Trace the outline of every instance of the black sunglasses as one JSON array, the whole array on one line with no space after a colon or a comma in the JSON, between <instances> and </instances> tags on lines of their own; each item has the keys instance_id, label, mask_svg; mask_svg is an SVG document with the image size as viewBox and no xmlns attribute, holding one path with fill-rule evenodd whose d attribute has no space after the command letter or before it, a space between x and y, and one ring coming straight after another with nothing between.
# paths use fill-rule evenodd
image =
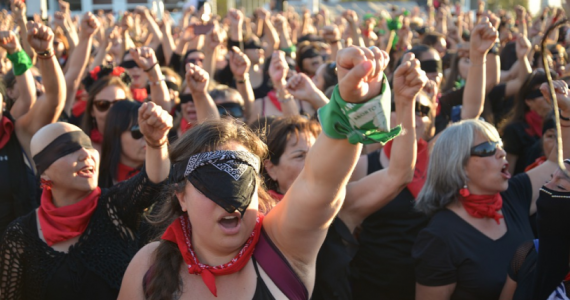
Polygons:
<instances>
[{"instance_id":1,"label":"black sunglasses","mask_svg":"<svg viewBox=\"0 0 570 300\"><path fill-rule=\"evenodd\" d=\"M96 109L100 112L104 112L108 110L112 105L118 101L127 100L125 99L117 99L113 100L97 100L93 101L93 104Z\"/></svg>"},{"instance_id":2,"label":"black sunglasses","mask_svg":"<svg viewBox=\"0 0 570 300\"><path fill-rule=\"evenodd\" d=\"M230 116L236 118L243 118L244 114L243 109L239 103L225 103L221 104L218 104L217 106L220 116Z\"/></svg>"},{"instance_id":3,"label":"black sunglasses","mask_svg":"<svg viewBox=\"0 0 570 300\"><path fill-rule=\"evenodd\" d=\"M482 143L475 146L471 148L471 156L484 157L494 156L497 150L497 147L502 147L502 143L501 141L495 142L491 141L487 141L487 142Z\"/></svg>"},{"instance_id":4,"label":"black sunglasses","mask_svg":"<svg viewBox=\"0 0 570 300\"><path fill-rule=\"evenodd\" d=\"M138 64L133 60L126 60L122 62L121 62L120 66L126 69L130 69L136 67L138 67Z\"/></svg>"},{"instance_id":5,"label":"black sunglasses","mask_svg":"<svg viewBox=\"0 0 570 300\"><path fill-rule=\"evenodd\" d=\"M133 125L130 130L132 138L136 140L141 139L143 136L142 131L141 133L139 125Z\"/></svg>"},{"instance_id":6,"label":"black sunglasses","mask_svg":"<svg viewBox=\"0 0 570 300\"><path fill-rule=\"evenodd\" d=\"M180 103L184 104L189 102L193 102L193 98L191 94L182 94L178 97L180 98Z\"/></svg>"},{"instance_id":7,"label":"black sunglasses","mask_svg":"<svg viewBox=\"0 0 570 300\"><path fill-rule=\"evenodd\" d=\"M526 97L526 99L533 100L531 99L536 99L542 97L544 96L540 90L541 89L535 89L531 91L530 91Z\"/></svg>"},{"instance_id":8,"label":"black sunglasses","mask_svg":"<svg viewBox=\"0 0 570 300\"><path fill-rule=\"evenodd\" d=\"M415 111L416 115L421 117L428 116L431 109L429 106L426 106L416 102ZM395 104L393 101L391 104L391 112L395 112Z\"/></svg>"},{"instance_id":9,"label":"black sunglasses","mask_svg":"<svg viewBox=\"0 0 570 300\"><path fill-rule=\"evenodd\" d=\"M167 88L174 91L179 91L179 87L178 84L175 83L170 81L165 81Z\"/></svg>"}]
</instances>

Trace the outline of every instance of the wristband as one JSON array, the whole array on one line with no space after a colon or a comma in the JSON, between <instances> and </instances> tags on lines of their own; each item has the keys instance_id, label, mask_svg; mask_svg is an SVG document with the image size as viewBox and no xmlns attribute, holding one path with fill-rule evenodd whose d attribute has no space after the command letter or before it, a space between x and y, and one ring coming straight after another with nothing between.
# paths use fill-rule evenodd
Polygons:
<instances>
[{"instance_id":1,"label":"wristband","mask_svg":"<svg viewBox=\"0 0 570 300\"><path fill-rule=\"evenodd\" d=\"M384 144L399 135L402 129L400 125L390 130L389 128L391 108L391 94L390 89L387 83L387 79L384 74L383 84L381 94L377 96L365 103L358 104L345 102L340 96L338 84L334 89L330 102L326 105L318 110L319 119L321 123L323 132L330 138L335 139L348 139L349 143L354 144L360 143L365 144L380 143Z\"/></svg>"},{"instance_id":2,"label":"wristband","mask_svg":"<svg viewBox=\"0 0 570 300\"><path fill-rule=\"evenodd\" d=\"M49 59L54 56L55 52L54 54L53 48L52 50L51 48L47 50L42 52L36 52L37 55L39 59Z\"/></svg>"},{"instance_id":3,"label":"wristband","mask_svg":"<svg viewBox=\"0 0 570 300\"><path fill-rule=\"evenodd\" d=\"M159 62L155 62L155 64L154 64L150 67L148 69L144 70L144 72L148 72L154 69L154 68L158 63Z\"/></svg>"},{"instance_id":4,"label":"wristband","mask_svg":"<svg viewBox=\"0 0 570 300\"><path fill-rule=\"evenodd\" d=\"M27 70L31 68L33 64L30 58L26 53L25 51L21 50L12 54L7 54L7 58L12 62L14 74L17 76L24 74Z\"/></svg>"},{"instance_id":5,"label":"wristband","mask_svg":"<svg viewBox=\"0 0 570 300\"><path fill-rule=\"evenodd\" d=\"M159 79L156 81L150 81L149 79L149 84L152 86L156 86L161 84L161 83L166 81L166 78L164 77L160 79Z\"/></svg>"},{"instance_id":6,"label":"wristband","mask_svg":"<svg viewBox=\"0 0 570 300\"><path fill-rule=\"evenodd\" d=\"M290 47L285 48L281 48L280 50L288 54L289 54L293 53L297 51L297 49L295 45L291 45Z\"/></svg>"},{"instance_id":7,"label":"wristband","mask_svg":"<svg viewBox=\"0 0 570 300\"><path fill-rule=\"evenodd\" d=\"M562 112L559 108L559 114L560 120L569 121L570 121L570 118L566 117L565 118L562 114Z\"/></svg>"}]
</instances>

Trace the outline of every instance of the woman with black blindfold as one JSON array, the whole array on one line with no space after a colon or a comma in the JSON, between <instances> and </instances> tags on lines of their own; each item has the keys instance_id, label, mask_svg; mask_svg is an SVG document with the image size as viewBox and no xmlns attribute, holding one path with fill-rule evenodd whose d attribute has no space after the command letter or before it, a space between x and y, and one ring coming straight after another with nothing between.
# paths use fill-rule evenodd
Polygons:
<instances>
[{"instance_id":1,"label":"woman with black blindfold","mask_svg":"<svg viewBox=\"0 0 570 300\"><path fill-rule=\"evenodd\" d=\"M452 125L439 135L431 154L425 185L418 196L416 208L432 217L428 226L420 232L415 242L412 254L416 261L416 299L498 299L505 281L508 266L518 246L534 237L527 217L535 213L539 190L557 168L555 150L549 157L548 161L526 173L521 173L511 179L506 158L498 132L488 123L477 120L469 120ZM567 84L555 80L555 89L560 104L562 117L570 116L570 101ZM564 156L570 155L570 128L562 126ZM543 95L548 96L548 86L544 83L540 88Z\"/></svg>"},{"instance_id":2,"label":"woman with black blindfold","mask_svg":"<svg viewBox=\"0 0 570 300\"><path fill-rule=\"evenodd\" d=\"M346 139L347 135L334 130L329 132L334 138L321 134L308 154L304 168L278 205L272 208L272 200L265 192L258 176L267 148L250 130L230 121L207 121L193 128L177 142L171 153L171 159L174 163L169 195L161 213L160 224L169 225L160 242L151 243L141 250L132 262L124 278L119 299L159 299L177 297L189 299L285 299L308 299L313 289L316 257L330 224L342 206L345 185L361 150L358 141ZM381 74L387 65L386 54L377 49L350 47L339 52L339 88L336 96L354 103L361 103L373 98L369 103L379 103L386 96ZM321 121L329 125L334 124L333 116L325 113ZM369 138L390 138L392 134L376 131L380 135Z\"/></svg>"},{"instance_id":3,"label":"woman with black blindfold","mask_svg":"<svg viewBox=\"0 0 570 300\"><path fill-rule=\"evenodd\" d=\"M30 70L32 64L30 59L22 49L15 34L7 31L0 32L0 46L7 51L8 55L13 61L13 71L16 76L16 86L20 91L19 99L5 110L1 112L0 121L0 237L10 222L18 217L27 214L38 206L37 183L34 164L31 158L30 144L33 135L44 126L56 121L62 112L65 101L65 82L63 74L52 49L53 32L47 27L40 24L28 22L28 43L38 53L43 54L38 59L37 64L42 74L50 74L44 78L45 94L37 99L33 76ZM1 90L0 107L5 98L5 91ZM3 298L4 293L0 292Z\"/></svg>"},{"instance_id":4,"label":"woman with black blindfold","mask_svg":"<svg viewBox=\"0 0 570 300\"><path fill-rule=\"evenodd\" d=\"M127 181L112 188L103 190L98 187L99 154L92 146L89 137L78 128L67 123L56 123L44 127L33 136L31 147L34 161L41 176L43 190L39 209L13 222L6 232L5 239L0 247L0 280L0 293L4 299L116 299L124 271L138 248L138 227L143 211L153 204L170 169L167 134L172 125L172 117L153 103L145 103L138 111L138 123L148 147L145 158L145 166L139 174Z\"/></svg>"}]
</instances>

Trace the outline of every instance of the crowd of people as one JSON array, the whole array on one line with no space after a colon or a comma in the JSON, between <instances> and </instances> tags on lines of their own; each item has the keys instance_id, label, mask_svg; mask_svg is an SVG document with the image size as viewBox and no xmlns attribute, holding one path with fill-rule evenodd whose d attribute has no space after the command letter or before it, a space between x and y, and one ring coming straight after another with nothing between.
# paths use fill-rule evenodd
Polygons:
<instances>
[{"instance_id":1,"label":"crowd of people","mask_svg":"<svg viewBox=\"0 0 570 300\"><path fill-rule=\"evenodd\" d=\"M224 17L212 13L207 0L186 8L177 22L171 15L141 7L117 15L100 11L73 16L68 2L60 0L57 12L43 21L38 15L28 19L25 0L11 0L10 11L0 11L0 299L386 299L390 300L475 299L570 299L570 240L565 223L570 213L570 63L566 50L570 45L570 24L546 31L570 14L570 10L547 7L534 17L520 5L509 10L488 11L482 0L475 11L462 11L460 5L437 0L410 11L397 7L360 16L350 9L336 16L322 8L319 12L257 8L251 15L231 8ZM555 96L549 89L547 75L552 76ZM553 110L553 95L560 111Z\"/></svg>"}]
</instances>

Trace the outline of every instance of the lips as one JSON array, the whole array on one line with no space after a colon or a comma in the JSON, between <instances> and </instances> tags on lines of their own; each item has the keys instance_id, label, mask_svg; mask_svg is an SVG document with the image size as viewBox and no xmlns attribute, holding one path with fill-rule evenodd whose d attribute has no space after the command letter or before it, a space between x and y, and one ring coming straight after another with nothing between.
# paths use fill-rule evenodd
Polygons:
<instances>
[{"instance_id":1,"label":"lips","mask_svg":"<svg viewBox=\"0 0 570 300\"><path fill-rule=\"evenodd\" d=\"M511 177L511 175L508 171L508 168L509 164L507 163L505 164L504 164L501 170L501 175L502 173L503 178L508 179L512 178Z\"/></svg>"},{"instance_id":2,"label":"lips","mask_svg":"<svg viewBox=\"0 0 570 300\"><path fill-rule=\"evenodd\" d=\"M77 174L78 176L84 178L93 178L94 174L94 168L91 166L86 166L82 168L77 172Z\"/></svg>"},{"instance_id":3,"label":"lips","mask_svg":"<svg viewBox=\"0 0 570 300\"><path fill-rule=\"evenodd\" d=\"M237 211L236 213L228 214L227 214L221 217L218 221L220 228L224 234L229 235L234 235L238 233L241 227L241 220L240 215Z\"/></svg>"}]
</instances>

